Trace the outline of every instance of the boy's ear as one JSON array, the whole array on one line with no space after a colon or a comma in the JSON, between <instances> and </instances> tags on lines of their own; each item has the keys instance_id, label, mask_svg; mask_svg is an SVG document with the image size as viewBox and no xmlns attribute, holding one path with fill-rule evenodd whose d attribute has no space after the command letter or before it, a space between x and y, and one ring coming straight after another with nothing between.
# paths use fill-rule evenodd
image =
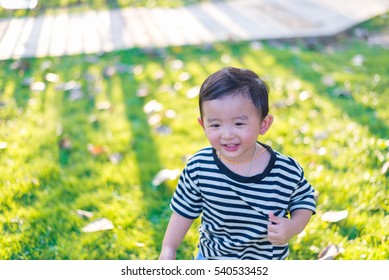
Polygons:
<instances>
[{"instance_id":1,"label":"boy's ear","mask_svg":"<svg viewBox=\"0 0 389 280\"><path fill-rule=\"evenodd\" d=\"M201 117L197 117L199 118L197 119L199 124L200 124L200 125L204 130L204 125L203 121Z\"/></svg>"},{"instance_id":2,"label":"boy's ear","mask_svg":"<svg viewBox=\"0 0 389 280\"><path fill-rule=\"evenodd\" d=\"M262 136L263 135L268 131L271 126L273 122L273 115L269 114L262 120L260 130L259 132Z\"/></svg>"}]
</instances>

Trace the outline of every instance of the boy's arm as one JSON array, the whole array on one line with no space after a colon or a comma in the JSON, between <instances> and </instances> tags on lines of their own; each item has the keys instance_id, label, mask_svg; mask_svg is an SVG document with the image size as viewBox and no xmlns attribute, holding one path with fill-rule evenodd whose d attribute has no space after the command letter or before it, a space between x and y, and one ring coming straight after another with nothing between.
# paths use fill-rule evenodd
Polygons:
<instances>
[{"instance_id":1,"label":"boy's arm","mask_svg":"<svg viewBox=\"0 0 389 280\"><path fill-rule=\"evenodd\" d=\"M176 257L176 252L178 248L190 227L194 220L186 218L174 212L173 212L168 225L164 238L161 251L159 258L161 260L174 260Z\"/></svg>"},{"instance_id":2,"label":"boy's arm","mask_svg":"<svg viewBox=\"0 0 389 280\"><path fill-rule=\"evenodd\" d=\"M291 218L289 219L281 217L278 217L271 213L269 215L270 222L268 226L268 238L270 242L274 245L283 245L287 243L292 237L300 233L305 228L309 221L311 217L313 212L311 210L303 209L295 209L291 214Z\"/></svg>"}]
</instances>

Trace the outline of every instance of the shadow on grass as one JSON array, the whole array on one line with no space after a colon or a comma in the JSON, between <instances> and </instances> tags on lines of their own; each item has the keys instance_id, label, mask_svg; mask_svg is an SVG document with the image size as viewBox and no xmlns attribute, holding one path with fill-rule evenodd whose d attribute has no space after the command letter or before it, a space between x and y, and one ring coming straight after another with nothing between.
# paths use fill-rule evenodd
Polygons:
<instances>
[{"instance_id":1,"label":"shadow on grass","mask_svg":"<svg viewBox=\"0 0 389 280\"><path fill-rule=\"evenodd\" d=\"M133 74L120 77L121 90L123 94L123 101L125 104L125 115L128 119L133 137L132 141L129 145L135 157L138 168L138 174L140 186L142 193L144 212L142 216L145 220L149 222L152 227L152 232L153 236L148 236L153 242L156 252L159 252L160 247L164 231L164 219L167 218L162 216L169 204L171 194L168 189L162 186L157 187L152 185L153 177L162 169L166 166L161 162L157 145L154 139L155 132L148 122L148 116L143 109L146 102L144 98L137 96L137 92L141 85L135 78ZM122 62L128 65L133 65L135 62L133 57L127 57L124 53ZM153 84L152 77L147 77L146 84ZM135 49L135 58L137 51Z\"/></svg>"},{"instance_id":2,"label":"shadow on grass","mask_svg":"<svg viewBox=\"0 0 389 280\"><path fill-rule=\"evenodd\" d=\"M56 112L54 119L42 119L42 122L48 125L45 137L41 138L37 136L29 139L38 148L31 159L32 165L36 161L34 171L35 181L29 182L23 191L18 191L13 197L10 207L17 207L23 214L18 219L1 225L7 236L17 240L9 255L9 259L127 259L156 258L155 252L158 252L165 228L164 213L168 207L171 192L162 186L155 188L151 183L152 179L163 166L158 156L158 149L154 140L152 128L148 124L147 116L143 111L145 100L136 96L136 91L139 85L134 75L115 75L115 85L122 96L122 104L115 104L114 83L108 78L104 81L107 85L105 93L107 100L112 104L113 108L123 106L125 117L133 137L122 152L124 156L135 157L138 172L123 174L123 166L117 166L117 177L107 175L107 172L115 172L115 166L108 159L107 154L92 156L87 149L88 143L104 143L104 136L110 124L102 122L91 122L90 117L98 113L96 107L96 96L92 94L83 82L82 90L85 95L79 100L69 101L69 93L63 93L48 89L50 99L45 93L37 97L42 117L50 108ZM78 216L75 212L79 208L92 212L98 215L107 215L114 223L117 216L127 215L133 218L126 219L118 218L114 230L85 234L80 230L88 221ZM60 69L52 68L66 81L83 79L93 65L84 62L80 63L80 57L68 60L54 59ZM126 239L135 244L139 236L130 236L134 231L143 233L142 237L147 241L146 248L126 245ZM73 141L71 149L65 149L58 144L64 135ZM54 160L47 166L39 166L40 157L50 156ZM128 58L120 58L133 65L134 56ZM131 191L138 188L142 192L139 197ZM132 179L121 179L120 176L139 177ZM133 205L128 203L132 200L137 200ZM134 185L130 182L138 182L139 186ZM118 213L112 212L119 206ZM40 154L46 148L45 155ZM59 128L54 125L58 121Z\"/></svg>"},{"instance_id":3,"label":"shadow on grass","mask_svg":"<svg viewBox=\"0 0 389 280\"><path fill-rule=\"evenodd\" d=\"M339 64L340 58L336 58L337 54L328 59L337 64L331 66L335 68L324 67L331 72L325 73L315 70L313 64L326 64L325 58L326 54L323 52L323 60L319 61L312 61L309 55L304 56L304 51L301 55L288 51L277 50L278 55L274 55L277 65L293 71L291 74L298 79L312 85L315 85L315 91L320 95L332 103L334 107L339 109L343 112L352 120L362 126L367 127L371 134L384 139L389 135L389 129L388 122L377 116L375 109L356 100L353 94L365 95L369 94L369 91L374 89L367 87L371 81L358 81L352 79L352 75L358 75L361 70L356 66L353 67L350 63L354 55L360 55L357 50L353 53L344 53L344 57L349 57L346 65ZM340 81L328 86L323 85L323 78L332 72L347 74L349 80ZM373 72L374 67L378 67L380 63L377 59L368 65L360 67L368 67ZM350 82L350 89L345 89L344 83ZM367 86L364 90L358 89L361 85ZM374 55L368 55L374 60ZM373 80L374 73L371 74ZM325 115L325 111L320 113ZM382 92L377 93L382 95Z\"/></svg>"}]
</instances>

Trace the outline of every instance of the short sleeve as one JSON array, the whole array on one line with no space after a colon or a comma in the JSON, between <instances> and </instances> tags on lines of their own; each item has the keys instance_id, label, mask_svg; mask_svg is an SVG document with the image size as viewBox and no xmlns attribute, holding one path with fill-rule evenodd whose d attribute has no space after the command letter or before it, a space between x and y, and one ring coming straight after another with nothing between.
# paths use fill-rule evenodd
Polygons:
<instances>
[{"instance_id":1,"label":"short sleeve","mask_svg":"<svg viewBox=\"0 0 389 280\"><path fill-rule=\"evenodd\" d=\"M202 210L202 197L198 183L195 168L191 168L187 165L181 174L179 179L178 184L170 204L171 209L175 212L184 217L191 219L195 219L201 214Z\"/></svg>"},{"instance_id":2,"label":"short sleeve","mask_svg":"<svg viewBox=\"0 0 389 280\"><path fill-rule=\"evenodd\" d=\"M316 211L316 205L314 195L314 189L305 178L304 173L302 169L300 169L301 171L301 177L298 183L297 184L295 189L292 194L289 206L289 211L291 212L298 209L304 209L311 210L315 215Z\"/></svg>"}]
</instances>

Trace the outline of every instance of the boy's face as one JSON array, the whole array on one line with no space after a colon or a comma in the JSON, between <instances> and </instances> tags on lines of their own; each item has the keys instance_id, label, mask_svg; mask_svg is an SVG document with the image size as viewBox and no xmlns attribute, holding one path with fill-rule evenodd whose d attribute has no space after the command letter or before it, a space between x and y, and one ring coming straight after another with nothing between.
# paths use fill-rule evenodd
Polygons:
<instances>
[{"instance_id":1,"label":"boy's face","mask_svg":"<svg viewBox=\"0 0 389 280\"><path fill-rule=\"evenodd\" d=\"M222 98L203 102L203 116L198 121L203 128L210 143L216 150L220 152L223 157L236 161L244 161L250 159L254 152L255 144L259 134L264 134L270 126L272 121L266 125L267 117L271 118L270 114L262 121L255 106L250 99L238 96L227 96Z\"/></svg>"}]
</instances>

